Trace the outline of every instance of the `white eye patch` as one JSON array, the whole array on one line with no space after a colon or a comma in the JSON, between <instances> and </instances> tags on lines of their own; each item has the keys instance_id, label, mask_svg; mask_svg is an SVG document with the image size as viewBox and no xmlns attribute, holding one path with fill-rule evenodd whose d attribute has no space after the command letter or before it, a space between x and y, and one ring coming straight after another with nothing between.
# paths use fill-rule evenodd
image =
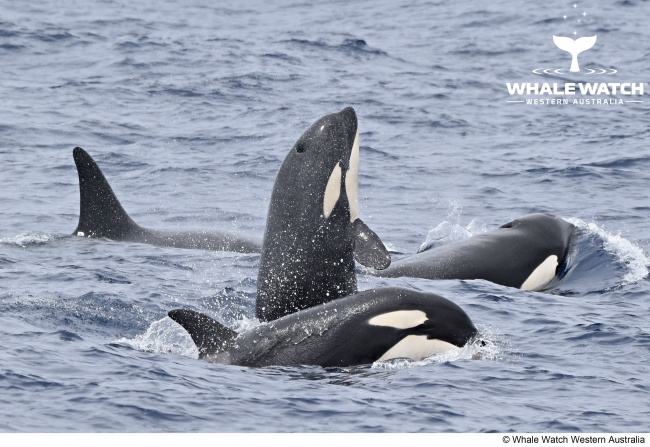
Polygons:
<instances>
[{"instance_id":1,"label":"white eye patch","mask_svg":"<svg viewBox=\"0 0 650 447\"><path fill-rule=\"evenodd\" d=\"M339 163L337 163L330 176L326 186L323 205L323 213L325 218L328 219L340 196L341 181L342 171Z\"/></svg>"},{"instance_id":2,"label":"white eye patch","mask_svg":"<svg viewBox=\"0 0 650 447\"><path fill-rule=\"evenodd\" d=\"M522 285L519 289L524 290L536 290L547 284L555 277L558 264L558 257L555 255L551 255L535 269Z\"/></svg>"},{"instance_id":3,"label":"white eye patch","mask_svg":"<svg viewBox=\"0 0 650 447\"><path fill-rule=\"evenodd\" d=\"M369 324L377 326L385 326L400 329L406 329L418 326L426 321L427 319L425 312L418 310L412 310L408 311L396 311L376 316L369 320Z\"/></svg>"}]
</instances>

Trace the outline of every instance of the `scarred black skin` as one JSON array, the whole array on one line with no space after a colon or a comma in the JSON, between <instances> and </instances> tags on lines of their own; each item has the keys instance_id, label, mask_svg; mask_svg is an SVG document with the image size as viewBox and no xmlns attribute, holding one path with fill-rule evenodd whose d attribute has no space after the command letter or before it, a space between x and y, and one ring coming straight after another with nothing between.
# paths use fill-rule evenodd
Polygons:
<instances>
[{"instance_id":1,"label":"scarred black skin","mask_svg":"<svg viewBox=\"0 0 650 447\"><path fill-rule=\"evenodd\" d=\"M169 312L169 316L180 324L188 331L199 348L200 358L216 363L258 367L276 365L319 365L325 367L341 367L368 364L375 362L400 341L409 335L422 336L447 342L457 347L463 347L477 335L477 330L468 316L459 306L444 298L434 294L399 288L384 288L365 291L298 312L259 326L238 335L206 316L192 311L176 310ZM371 325L368 321L377 316L391 312L412 310L423 311L428 319L416 327L402 329L386 326Z\"/></svg>"},{"instance_id":2,"label":"scarred black skin","mask_svg":"<svg viewBox=\"0 0 650 447\"><path fill-rule=\"evenodd\" d=\"M259 253L261 249L261 243L253 238L249 238L225 232L213 231L176 231L152 230L141 227L131 219L121 205L103 174L91 156L83 148L78 147L73 150L73 155L79 178L80 200L80 214L78 226L72 235L97 238L106 238L117 241L137 242L151 244L156 246L250 253Z\"/></svg>"},{"instance_id":3,"label":"scarred black skin","mask_svg":"<svg viewBox=\"0 0 650 447\"><path fill-rule=\"evenodd\" d=\"M370 270L371 274L382 277L409 277L429 279L451 279L466 280L481 279L509 287L520 288L533 271L552 254L558 256L558 269L562 266L573 245L576 234L576 227L570 223L551 214L532 214L514 220L493 231L477 235L465 240L435 248L393 262L390 267L382 271Z\"/></svg>"},{"instance_id":4,"label":"scarred black skin","mask_svg":"<svg viewBox=\"0 0 650 447\"><path fill-rule=\"evenodd\" d=\"M345 186L345 180L357 128L357 118L354 109L348 107L340 112L324 116L307 129L290 150L277 175L271 198L263 244L257 286L256 316L261 321L270 321L300 310L355 293L357 289L354 259L354 236L351 230L350 209ZM327 181L338 162L342 169L340 197L328 219L323 217L323 203Z\"/></svg>"}]
</instances>

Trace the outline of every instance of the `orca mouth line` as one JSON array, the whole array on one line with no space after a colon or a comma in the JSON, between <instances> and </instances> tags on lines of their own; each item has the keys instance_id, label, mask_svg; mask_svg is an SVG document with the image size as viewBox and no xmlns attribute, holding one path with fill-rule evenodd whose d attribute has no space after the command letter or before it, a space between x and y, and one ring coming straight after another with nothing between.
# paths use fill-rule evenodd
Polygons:
<instances>
[{"instance_id":1,"label":"orca mouth line","mask_svg":"<svg viewBox=\"0 0 650 447\"><path fill-rule=\"evenodd\" d=\"M532 69L532 73L539 74L546 74L550 75L554 74L563 75L568 74L564 72L568 70L567 68L561 68L557 69L551 68L538 68L533 70ZM598 68L596 69L586 68L586 74L593 74L600 75L602 74L609 75L617 73L617 70L612 68Z\"/></svg>"}]
</instances>

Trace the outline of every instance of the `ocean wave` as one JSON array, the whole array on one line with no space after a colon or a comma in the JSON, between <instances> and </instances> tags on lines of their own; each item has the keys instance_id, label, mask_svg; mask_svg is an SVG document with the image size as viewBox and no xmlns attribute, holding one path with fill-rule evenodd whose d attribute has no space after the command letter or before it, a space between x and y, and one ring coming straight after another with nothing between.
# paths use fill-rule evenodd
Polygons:
<instances>
[{"instance_id":1,"label":"ocean wave","mask_svg":"<svg viewBox=\"0 0 650 447\"><path fill-rule=\"evenodd\" d=\"M585 233L594 235L601 239L603 243L603 249L611 254L627 268L627 272L624 276L621 285L626 285L635 283L648 276L650 263L650 260L640 247L619 234L615 234L605 230L593 222L587 223L578 218L566 218L567 221L573 224Z\"/></svg>"},{"instance_id":2,"label":"ocean wave","mask_svg":"<svg viewBox=\"0 0 650 447\"><path fill-rule=\"evenodd\" d=\"M0 244L13 245L21 247L25 247L35 245L40 245L60 239L68 235L59 235L36 232L25 232L27 233L22 233L12 238L0 238Z\"/></svg>"},{"instance_id":3,"label":"ocean wave","mask_svg":"<svg viewBox=\"0 0 650 447\"><path fill-rule=\"evenodd\" d=\"M379 49L374 48L368 45L366 41L362 39L352 38L354 39L345 39L340 45L331 44L321 41L314 41L306 39L291 39L287 41L288 43L301 45L307 47L314 47L332 50L341 50L350 52L387 56L387 53Z\"/></svg>"},{"instance_id":4,"label":"ocean wave","mask_svg":"<svg viewBox=\"0 0 650 447\"><path fill-rule=\"evenodd\" d=\"M144 333L131 338L122 337L114 342L127 345L139 351L156 353L173 354L198 359L198 350L195 345L190 336L182 327L167 317L166 317L152 323Z\"/></svg>"}]
</instances>

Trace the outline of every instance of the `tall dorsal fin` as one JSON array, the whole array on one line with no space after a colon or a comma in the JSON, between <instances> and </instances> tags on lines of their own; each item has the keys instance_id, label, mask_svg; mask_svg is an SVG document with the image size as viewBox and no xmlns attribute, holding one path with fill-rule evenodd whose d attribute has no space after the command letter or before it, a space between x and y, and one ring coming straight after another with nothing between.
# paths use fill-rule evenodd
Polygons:
<instances>
[{"instance_id":1,"label":"tall dorsal fin","mask_svg":"<svg viewBox=\"0 0 650 447\"><path fill-rule=\"evenodd\" d=\"M73 235L92 237L104 237L116 240L128 238L129 234L142 229L130 218L119 202L112 189L97 165L90 155L80 147L76 147L73 151L73 155L79 176L80 202L80 213L78 226Z\"/></svg>"},{"instance_id":2,"label":"tall dorsal fin","mask_svg":"<svg viewBox=\"0 0 650 447\"><path fill-rule=\"evenodd\" d=\"M169 317L184 328L190 335L199 351L199 358L203 358L207 355L211 355L226 351L232 346L232 341L236 338L238 334L215 320L205 315L195 311L183 309L178 309L167 312Z\"/></svg>"}]
</instances>

